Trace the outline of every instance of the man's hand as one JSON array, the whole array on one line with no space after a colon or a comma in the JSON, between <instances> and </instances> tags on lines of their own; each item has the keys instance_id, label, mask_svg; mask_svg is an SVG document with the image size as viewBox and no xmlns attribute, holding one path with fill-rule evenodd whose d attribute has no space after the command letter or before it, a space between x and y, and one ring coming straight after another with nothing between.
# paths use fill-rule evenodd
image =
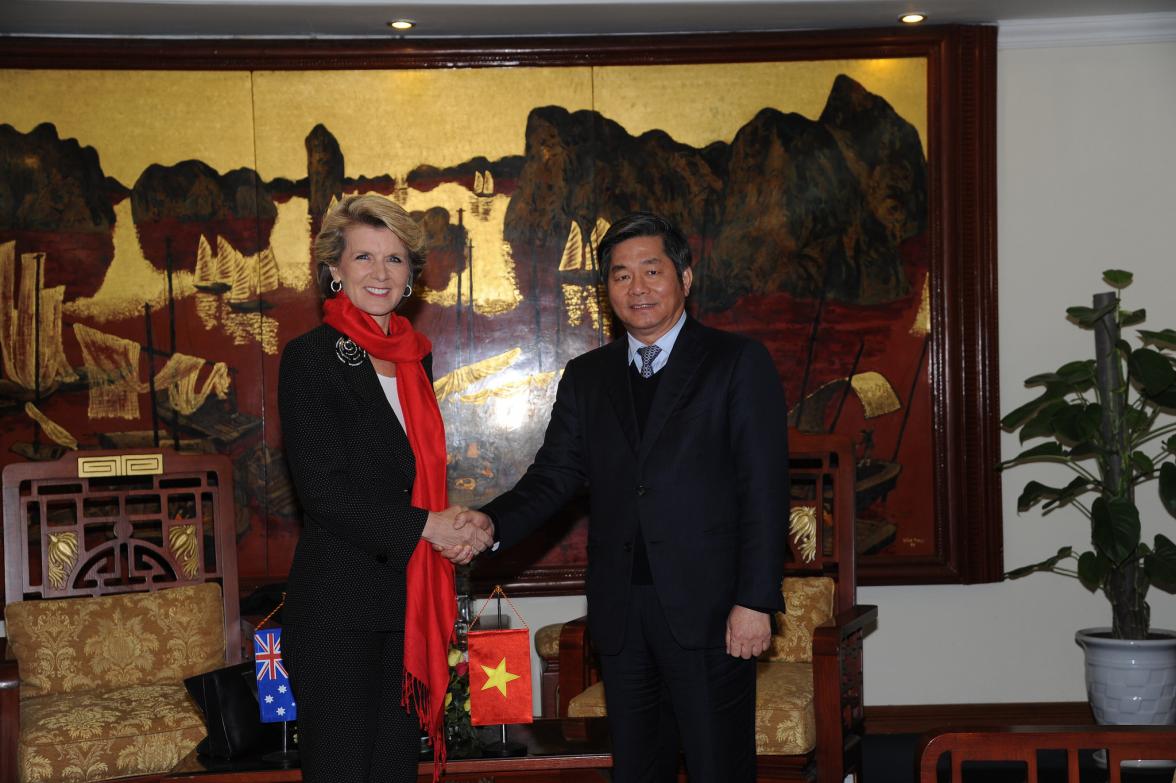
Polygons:
<instances>
[{"instance_id":1,"label":"man's hand","mask_svg":"<svg viewBox=\"0 0 1176 783\"><path fill-rule=\"evenodd\" d=\"M487 536L490 543L494 540L494 527L488 515L481 512L461 507L456 507L461 509L456 515L453 522L454 529L459 531L467 526L471 527L470 536L478 535L475 531L479 531ZM449 546L433 543L434 549L442 555L456 564L468 564L481 549L475 550L470 545Z\"/></svg>"},{"instance_id":2,"label":"man's hand","mask_svg":"<svg viewBox=\"0 0 1176 783\"><path fill-rule=\"evenodd\" d=\"M472 512L464 506L452 506L442 512L429 512L422 538L432 544L435 550L456 564L466 564L477 554L486 549L492 542L492 526L486 517L486 526L467 519L458 522L463 514L474 514L484 517L480 512Z\"/></svg>"},{"instance_id":3,"label":"man's hand","mask_svg":"<svg viewBox=\"0 0 1176 783\"><path fill-rule=\"evenodd\" d=\"M730 655L746 659L756 658L770 646L771 631L769 614L744 607L736 604L728 615L726 634L726 643L727 651Z\"/></svg>"}]
</instances>

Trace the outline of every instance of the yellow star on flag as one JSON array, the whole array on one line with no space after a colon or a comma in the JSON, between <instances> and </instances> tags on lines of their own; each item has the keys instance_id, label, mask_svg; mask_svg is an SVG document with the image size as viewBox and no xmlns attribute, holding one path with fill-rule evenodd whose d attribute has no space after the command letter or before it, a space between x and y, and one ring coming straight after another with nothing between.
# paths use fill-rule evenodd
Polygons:
<instances>
[{"instance_id":1,"label":"yellow star on flag","mask_svg":"<svg viewBox=\"0 0 1176 783\"><path fill-rule=\"evenodd\" d=\"M487 675L487 680L480 690L486 690L492 688L497 688L505 698L507 694L506 686L508 682L518 679L519 675L508 672L506 669L505 657L503 657L495 669L483 664L481 667Z\"/></svg>"}]
</instances>

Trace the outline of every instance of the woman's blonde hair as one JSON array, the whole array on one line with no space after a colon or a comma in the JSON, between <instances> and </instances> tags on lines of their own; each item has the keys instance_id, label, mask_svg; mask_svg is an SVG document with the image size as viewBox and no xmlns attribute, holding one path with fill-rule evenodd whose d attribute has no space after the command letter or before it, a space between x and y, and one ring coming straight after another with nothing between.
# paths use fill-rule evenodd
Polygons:
<instances>
[{"instance_id":1,"label":"woman's blonde hair","mask_svg":"<svg viewBox=\"0 0 1176 783\"><path fill-rule=\"evenodd\" d=\"M415 279L425 262L425 234L420 225L398 204L379 194L369 193L348 196L335 203L324 216L320 230L313 243L313 259L318 262L317 282L324 297L333 297L331 268L338 265L345 246L345 230L355 225L364 225L387 228L403 242L409 251L411 279Z\"/></svg>"}]
</instances>

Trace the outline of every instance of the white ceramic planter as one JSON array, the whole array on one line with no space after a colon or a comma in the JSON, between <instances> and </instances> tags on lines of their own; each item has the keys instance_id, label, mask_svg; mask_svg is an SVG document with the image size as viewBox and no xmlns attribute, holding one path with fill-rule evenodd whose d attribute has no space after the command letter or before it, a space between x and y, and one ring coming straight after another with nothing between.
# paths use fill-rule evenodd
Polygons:
<instances>
[{"instance_id":1,"label":"white ceramic planter","mask_svg":"<svg viewBox=\"0 0 1176 783\"><path fill-rule=\"evenodd\" d=\"M1176 632L1152 628L1153 640L1118 640L1110 637L1110 627L1084 629L1077 632L1076 641L1086 652L1086 681L1088 697L1097 723L1104 725L1168 725L1176 723Z\"/></svg>"}]
</instances>

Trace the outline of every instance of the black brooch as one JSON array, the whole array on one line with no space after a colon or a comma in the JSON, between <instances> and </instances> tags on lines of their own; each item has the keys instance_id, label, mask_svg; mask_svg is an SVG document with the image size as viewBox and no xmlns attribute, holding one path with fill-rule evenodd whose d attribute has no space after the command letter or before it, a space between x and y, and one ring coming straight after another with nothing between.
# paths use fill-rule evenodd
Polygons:
<instances>
[{"instance_id":1,"label":"black brooch","mask_svg":"<svg viewBox=\"0 0 1176 783\"><path fill-rule=\"evenodd\" d=\"M361 365L366 357L366 351L357 345L350 339L346 337L340 337L335 345L337 358L343 363L349 366L356 366Z\"/></svg>"}]
</instances>

